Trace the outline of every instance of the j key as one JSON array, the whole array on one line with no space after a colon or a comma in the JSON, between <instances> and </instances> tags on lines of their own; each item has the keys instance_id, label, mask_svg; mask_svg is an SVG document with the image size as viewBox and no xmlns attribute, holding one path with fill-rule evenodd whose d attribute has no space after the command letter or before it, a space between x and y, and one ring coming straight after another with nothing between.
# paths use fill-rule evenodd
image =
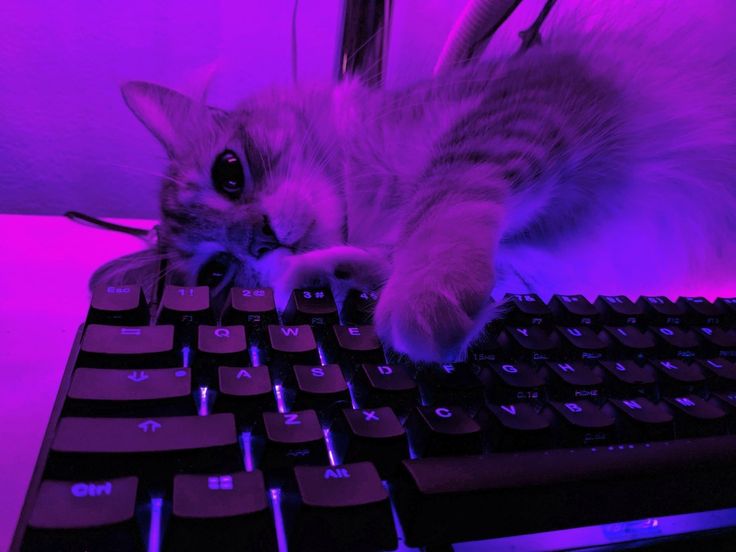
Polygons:
<instances>
[{"instance_id":1,"label":"j key","mask_svg":"<svg viewBox=\"0 0 736 552\"><path fill-rule=\"evenodd\" d=\"M375 332L375 328L371 325L349 326L333 325L333 332L334 337L331 341L337 357L344 363L352 366L356 363L365 362L376 362L380 363L385 361L382 346Z\"/></svg>"},{"instance_id":2,"label":"j key","mask_svg":"<svg viewBox=\"0 0 736 552\"><path fill-rule=\"evenodd\" d=\"M284 378L288 378L289 374L284 372L286 367L296 364L315 365L320 363L315 337L310 326L305 325L289 326L267 325L270 348L269 354L271 361L273 374L276 383L280 383Z\"/></svg>"},{"instance_id":3,"label":"j key","mask_svg":"<svg viewBox=\"0 0 736 552\"><path fill-rule=\"evenodd\" d=\"M603 322L613 325L626 325L630 326L639 324L642 320L645 312L642 305L631 301L628 297L622 295L612 296L606 296L600 295L595 302L595 306L600 313Z\"/></svg>"},{"instance_id":4,"label":"j key","mask_svg":"<svg viewBox=\"0 0 736 552\"><path fill-rule=\"evenodd\" d=\"M393 474L402 459L409 457L408 445L406 433L399 420L390 407L380 407L373 409L363 409L355 410L347 408L341 411L341 415L331 429L333 440L344 462L371 461L376 467L383 478L387 478Z\"/></svg>"},{"instance_id":5,"label":"j key","mask_svg":"<svg viewBox=\"0 0 736 552\"><path fill-rule=\"evenodd\" d=\"M642 366L631 360L619 360L617 361L598 361L603 370L604 383L610 396L621 398L626 398L644 395L654 397L656 393L656 377L653 368L646 364Z\"/></svg>"},{"instance_id":6,"label":"j key","mask_svg":"<svg viewBox=\"0 0 736 552\"><path fill-rule=\"evenodd\" d=\"M559 346L559 336L555 331L546 327L536 326L517 327L513 326L507 328L504 337L507 336L511 339L506 340L510 348L518 352L518 354L527 360L547 360L553 357Z\"/></svg>"},{"instance_id":7,"label":"j key","mask_svg":"<svg viewBox=\"0 0 736 552\"><path fill-rule=\"evenodd\" d=\"M675 356L683 358L693 358L699 351L700 347L700 343L695 333L690 330L675 326L669 326L661 327L657 326L650 329L660 341L664 353L668 356Z\"/></svg>"},{"instance_id":8,"label":"j key","mask_svg":"<svg viewBox=\"0 0 736 552\"><path fill-rule=\"evenodd\" d=\"M86 329L81 343L79 359L76 365L88 367L148 367L152 366L169 367L175 367L181 364L181 357L174 348L174 329L172 325L156 326L139 326L133 327L90 324Z\"/></svg>"},{"instance_id":9,"label":"j key","mask_svg":"<svg viewBox=\"0 0 736 552\"><path fill-rule=\"evenodd\" d=\"M675 418L676 433L678 438L708 436L725 433L727 428L726 419L726 414L713 400L706 400L696 395L690 394L665 400L671 405Z\"/></svg>"},{"instance_id":10,"label":"j key","mask_svg":"<svg viewBox=\"0 0 736 552\"><path fill-rule=\"evenodd\" d=\"M263 411L276 411L276 404L268 367L261 365L252 367L230 367L222 366L218 367L218 387L220 392L215 403L215 411L220 412L233 412L239 425L252 426Z\"/></svg>"},{"instance_id":11,"label":"j key","mask_svg":"<svg viewBox=\"0 0 736 552\"><path fill-rule=\"evenodd\" d=\"M117 552L140 551L145 550L135 518L135 508L138 484L136 476L116 479L72 481L45 480L41 482L37 497L29 519L29 527L22 550L55 552L83 550L93 552L113 551Z\"/></svg>"},{"instance_id":12,"label":"j key","mask_svg":"<svg viewBox=\"0 0 736 552\"><path fill-rule=\"evenodd\" d=\"M736 388L736 366L733 362L723 358L712 358L704 360L698 360L697 363L703 370L708 380L710 389L732 389Z\"/></svg>"},{"instance_id":13,"label":"j key","mask_svg":"<svg viewBox=\"0 0 736 552\"><path fill-rule=\"evenodd\" d=\"M289 550L310 551L395 550L398 544L389 502L389 496L374 466L369 461L333 466L297 466L294 471L300 502L293 528L289 535Z\"/></svg>"},{"instance_id":14,"label":"j key","mask_svg":"<svg viewBox=\"0 0 736 552\"><path fill-rule=\"evenodd\" d=\"M65 415L95 415L156 416L181 414L185 415L196 414L195 406L191 393L191 371L187 368L134 370L78 368L74 372L64 408Z\"/></svg>"},{"instance_id":15,"label":"j key","mask_svg":"<svg viewBox=\"0 0 736 552\"><path fill-rule=\"evenodd\" d=\"M642 330L634 326L629 325L621 327L617 326L603 326L605 334L599 335L604 341L608 341L611 345L614 354L620 358L636 358L641 359L654 352L657 346L657 341L652 332L646 329Z\"/></svg>"},{"instance_id":16,"label":"j key","mask_svg":"<svg viewBox=\"0 0 736 552\"><path fill-rule=\"evenodd\" d=\"M245 327L241 325L233 326L216 326L200 325L198 329L197 348L199 361L206 366L226 365L241 366L251 363L247 348Z\"/></svg>"},{"instance_id":17,"label":"j key","mask_svg":"<svg viewBox=\"0 0 736 552\"><path fill-rule=\"evenodd\" d=\"M300 410L311 408L322 411L327 411L338 405L350 405L350 397L345 379L339 366L335 364L328 364L323 366L296 365L293 367L296 396L294 408Z\"/></svg>"},{"instance_id":18,"label":"j key","mask_svg":"<svg viewBox=\"0 0 736 552\"><path fill-rule=\"evenodd\" d=\"M418 374L421 392L424 404L438 404L459 406L463 405L467 408L477 408L483 400L483 386L481 382L472 370L468 363L433 364L425 366Z\"/></svg>"},{"instance_id":19,"label":"j key","mask_svg":"<svg viewBox=\"0 0 736 552\"><path fill-rule=\"evenodd\" d=\"M513 451L547 447L551 445L550 423L547 417L537 412L530 403L521 402L487 406L489 414L487 418L492 451Z\"/></svg>"},{"instance_id":20,"label":"j key","mask_svg":"<svg viewBox=\"0 0 736 552\"><path fill-rule=\"evenodd\" d=\"M481 362L494 361L497 359L502 347L499 341L499 332L495 327L494 322L486 325L479 336L468 348L468 360L474 362Z\"/></svg>"},{"instance_id":21,"label":"j key","mask_svg":"<svg viewBox=\"0 0 736 552\"><path fill-rule=\"evenodd\" d=\"M326 328L339 322L337 308L332 293L329 288L305 288L293 290L283 316L284 322L288 324L306 324Z\"/></svg>"},{"instance_id":22,"label":"j key","mask_svg":"<svg viewBox=\"0 0 736 552\"><path fill-rule=\"evenodd\" d=\"M419 401L418 388L407 367L402 365L386 365L364 364L358 368L353 382L356 401L361 408L376 407L384 405L389 405L402 416Z\"/></svg>"},{"instance_id":23,"label":"j key","mask_svg":"<svg viewBox=\"0 0 736 552\"><path fill-rule=\"evenodd\" d=\"M506 312L504 319L509 323L522 326L546 324L552 322L552 312L544 302L535 294L506 294L504 297Z\"/></svg>"},{"instance_id":24,"label":"j key","mask_svg":"<svg viewBox=\"0 0 736 552\"><path fill-rule=\"evenodd\" d=\"M407 425L412 450L419 456L439 456L480 454L482 450L481 433L481 427L476 421L466 414L461 407L445 406L431 407L424 406L416 408L408 420Z\"/></svg>"},{"instance_id":25,"label":"j key","mask_svg":"<svg viewBox=\"0 0 736 552\"><path fill-rule=\"evenodd\" d=\"M652 360L651 362L657 371L659 377L662 394L667 395L676 395L695 392L702 390L705 379L702 371L696 363L689 364L682 360L676 359L671 359L667 360Z\"/></svg>"},{"instance_id":26,"label":"j key","mask_svg":"<svg viewBox=\"0 0 736 552\"><path fill-rule=\"evenodd\" d=\"M50 461L47 467L52 477L95 477L103 474L122 475L133 473L143 474L160 482L174 473L207 471L213 468L213 458L221 469L236 470L242 463L232 414L216 414L208 416L195 416L144 418L99 418L65 417L60 419L51 446Z\"/></svg>"},{"instance_id":27,"label":"j key","mask_svg":"<svg viewBox=\"0 0 736 552\"><path fill-rule=\"evenodd\" d=\"M733 323L734 319L736 316L736 297L732 297L728 298L718 297L714 303L715 305L719 307L726 317Z\"/></svg>"},{"instance_id":28,"label":"j key","mask_svg":"<svg viewBox=\"0 0 736 552\"><path fill-rule=\"evenodd\" d=\"M344 323L358 325L371 323L373 314L378 300L378 293L374 291L351 289L346 295L341 312L341 317Z\"/></svg>"},{"instance_id":29,"label":"j key","mask_svg":"<svg viewBox=\"0 0 736 552\"><path fill-rule=\"evenodd\" d=\"M224 323L236 325L244 324L250 329L261 329L270 324L274 324L278 321L272 288L241 288L235 287L230 290L229 300L223 317Z\"/></svg>"},{"instance_id":30,"label":"j key","mask_svg":"<svg viewBox=\"0 0 736 552\"><path fill-rule=\"evenodd\" d=\"M607 348L607 343L599 337L589 326L558 326L557 328L559 333L562 337L562 344L566 352L566 356L573 359L598 359L603 357Z\"/></svg>"},{"instance_id":31,"label":"j key","mask_svg":"<svg viewBox=\"0 0 736 552\"><path fill-rule=\"evenodd\" d=\"M305 410L288 413L278 413L266 412L262 414L262 428L265 448L261 462L263 469L268 470L278 470L301 464L328 464L323 432L316 413L312 410Z\"/></svg>"},{"instance_id":32,"label":"j key","mask_svg":"<svg viewBox=\"0 0 736 552\"><path fill-rule=\"evenodd\" d=\"M624 416L619 416L623 441L639 441L673 439L673 417L664 406L655 404L643 397L622 399L610 399L611 404Z\"/></svg>"},{"instance_id":33,"label":"j key","mask_svg":"<svg viewBox=\"0 0 736 552\"><path fill-rule=\"evenodd\" d=\"M193 287L166 285L162 296L158 324L171 324L185 326L200 324L209 324L214 322L210 306L209 288L205 286L197 286Z\"/></svg>"},{"instance_id":34,"label":"j key","mask_svg":"<svg viewBox=\"0 0 736 552\"><path fill-rule=\"evenodd\" d=\"M275 552L277 548L273 519L266 496L266 490L262 473L256 470L251 472L240 472L218 475L178 475L174 477L172 515L165 535L164 550L173 552L211 550L233 552L251 549L260 552Z\"/></svg>"},{"instance_id":35,"label":"j key","mask_svg":"<svg viewBox=\"0 0 736 552\"><path fill-rule=\"evenodd\" d=\"M585 398L595 401L602 396L603 379L600 375L584 364L578 361L569 362L546 362L550 396L558 400L575 400Z\"/></svg>"},{"instance_id":36,"label":"j key","mask_svg":"<svg viewBox=\"0 0 736 552\"><path fill-rule=\"evenodd\" d=\"M576 401L560 402L550 401L550 405L559 416L558 419L562 421L561 427L563 444L567 446L591 446L607 443L614 438L615 419L604 409L587 400L578 400Z\"/></svg>"},{"instance_id":37,"label":"j key","mask_svg":"<svg viewBox=\"0 0 736 552\"><path fill-rule=\"evenodd\" d=\"M689 324L720 325L723 312L719 305L710 302L703 297L679 297L677 303L685 308L686 312L685 316L686 320Z\"/></svg>"},{"instance_id":38,"label":"j key","mask_svg":"<svg viewBox=\"0 0 736 552\"><path fill-rule=\"evenodd\" d=\"M487 396L492 403L510 403L522 400L538 400L543 398L545 381L543 374L528 364L519 362L515 363L493 363L488 370L483 371L482 375L487 382Z\"/></svg>"},{"instance_id":39,"label":"j key","mask_svg":"<svg viewBox=\"0 0 736 552\"><path fill-rule=\"evenodd\" d=\"M122 286L97 286L92 293L91 305L87 320L88 324L92 323L118 325L146 325L149 321L149 313L144 294L140 286L136 285L126 285Z\"/></svg>"},{"instance_id":40,"label":"j key","mask_svg":"<svg viewBox=\"0 0 736 552\"><path fill-rule=\"evenodd\" d=\"M641 296L637 302L645 311L645 318L647 323L658 325L678 325L684 322L685 315L688 313L685 307L680 304L674 303L668 298L664 296Z\"/></svg>"},{"instance_id":41,"label":"j key","mask_svg":"<svg viewBox=\"0 0 736 552\"><path fill-rule=\"evenodd\" d=\"M555 319L561 324L574 326L581 325L597 325L599 322L599 314L595 307L582 295L559 295L555 294L549 302L549 307L555 316Z\"/></svg>"},{"instance_id":42,"label":"j key","mask_svg":"<svg viewBox=\"0 0 736 552\"><path fill-rule=\"evenodd\" d=\"M704 345L704 349L714 356L732 357L736 357L736 332L732 329L728 331L716 326L695 326L691 329L702 339Z\"/></svg>"}]
</instances>

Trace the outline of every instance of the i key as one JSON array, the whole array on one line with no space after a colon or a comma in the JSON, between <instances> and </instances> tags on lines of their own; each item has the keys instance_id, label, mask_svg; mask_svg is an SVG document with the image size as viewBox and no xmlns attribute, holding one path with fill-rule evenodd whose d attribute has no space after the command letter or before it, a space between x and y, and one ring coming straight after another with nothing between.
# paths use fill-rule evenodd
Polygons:
<instances>
[{"instance_id":1,"label":"i key","mask_svg":"<svg viewBox=\"0 0 736 552\"><path fill-rule=\"evenodd\" d=\"M646 329L643 331L636 327L631 325L627 326L603 326L604 331L599 336L603 341L611 344L615 356L619 358L633 358L642 359L656 350L657 342L652 332Z\"/></svg>"},{"instance_id":2,"label":"i key","mask_svg":"<svg viewBox=\"0 0 736 552\"><path fill-rule=\"evenodd\" d=\"M339 323L337 308L331 290L327 288L304 288L293 290L283 316L284 321L289 324L306 324L323 328Z\"/></svg>"},{"instance_id":3,"label":"i key","mask_svg":"<svg viewBox=\"0 0 736 552\"><path fill-rule=\"evenodd\" d=\"M225 324L238 325L244 325L248 328L256 331L264 329L267 325L277 323L277 313L272 288L241 288L235 287L230 290L229 298L223 318Z\"/></svg>"},{"instance_id":4,"label":"i key","mask_svg":"<svg viewBox=\"0 0 736 552\"><path fill-rule=\"evenodd\" d=\"M120 286L98 286L93 289L90 309L88 314L87 323L134 326L147 324L149 320L148 307L142 290L139 285L124 285Z\"/></svg>"}]
</instances>

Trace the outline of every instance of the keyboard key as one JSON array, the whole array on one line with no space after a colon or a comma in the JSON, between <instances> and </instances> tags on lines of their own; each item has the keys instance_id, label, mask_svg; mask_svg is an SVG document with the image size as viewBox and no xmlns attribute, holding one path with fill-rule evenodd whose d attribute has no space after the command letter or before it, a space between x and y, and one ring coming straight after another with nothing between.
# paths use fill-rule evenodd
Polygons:
<instances>
[{"instance_id":1,"label":"keyboard key","mask_svg":"<svg viewBox=\"0 0 736 552\"><path fill-rule=\"evenodd\" d=\"M579 326L558 326L557 329L562 338L562 345L568 358L588 360L604 358L607 348L607 343L598 337L598 336L590 327L581 325Z\"/></svg>"},{"instance_id":2,"label":"keyboard key","mask_svg":"<svg viewBox=\"0 0 736 552\"><path fill-rule=\"evenodd\" d=\"M265 448L261 462L262 470L279 470L301 464L328 464L323 432L316 413L312 409L287 413L278 413L266 412L262 414L263 428L258 428L258 432L263 431L264 444Z\"/></svg>"},{"instance_id":3,"label":"keyboard key","mask_svg":"<svg viewBox=\"0 0 736 552\"><path fill-rule=\"evenodd\" d=\"M243 325L231 326L217 326L199 325L198 330L197 347L198 353L197 357L200 363L207 367L221 365L242 366L251 363L247 347L245 329Z\"/></svg>"},{"instance_id":4,"label":"keyboard key","mask_svg":"<svg viewBox=\"0 0 736 552\"><path fill-rule=\"evenodd\" d=\"M732 297L728 298L718 297L714 303L715 305L719 307L726 317L732 324L736 317L736 297Z\"/></svg>"},{"instance_id":5,"label":"keyboard key","mask_svg":"<svg viewBox=\"0 0 736 552\"><path fill-rule=\"evenodd\" d=\"M269 324L276 324L278 321L272 288L243 288L235 287L230 290L229 299L223 317L224 324L239 325L244 325L250 329L256 330L263 329Z\"/></svg>"},{"instance_id":6,"label":"keyboard key","mask_svg":"<svg viewBox=\"0 0 736 552\"><path fill-rule=\"evenodd\" d=\"M74 371L65 408L65 415L114 415L137 416L148 415L152 416L171 415L192 415L197 414L191 392L191 370L186 368L138 370L102 369L79 368Z\"/></svg>"},{"instance_id":7,"label":"keyboard key","mask_svg":"<svg viewBox=\"0 0 736 552\"><path fill-rule=\"evenodd\" d=\"M277 383L290 375L284 373L284 368L296 364L320 364L315 337L310 326L304 325L288 326L268 325L267 330L270 346L269 355L275 372L281 376L275 379Z\"/></svg>"},{"instance_id":8,"label":"keyboard key","mask_svg":"<svg viewBox=\"0 0 736 552\"><path fill-rule=\"evenodd\" d=\"M705 297L682 297L678 298L677 303L683 307L686 311L685 318L688 324L716 325L720 324L723 313L719 305L712 303L704 298Z\"/></svg>"},{"instance_id":9,"label":"keyboard key","mask_svg":"<svg viewBox=\"0 0 736 552\"><path fill-rule=\"evenodd\" d=\"M371 323L373 314L378 300L378 293L374 291L351 289L347 294L342 307L341 316L343 323L358 325Z\"/></svg>"},{"instance_id":10,"label":"keyboard key","mask_svg":"<svg viewBox=\"0 0 736 552\"><path fill-rule=\"evenodd\" d=\"M689 437L698 437L715 435L725 433L727 428L725 412L713 401L704 399L694 394L665 399L671 405L675 418L675 425L678 438Z\"/></svg>"},{"instance_id":11,"label":"keyboard key","mask_svg":"<svg viewBox=\"0 0 736 552\"><path fill-rule=\"evenodd\" d=\"M633 397L646 395L652 397L656 396L656 377L653 368L646 364L642 366L631 360L621 360L617 361L598 361L603 368L604 383L609 395L614 397L623 398Z\"/></svg>"},{"instance_id":12,"label":"keyboard key","mask_svg":"<svg viewBox=\"0 0 736 552\"><path fill-rule=\"evenodd\" d=\"M565 402L550 401L550 405L559 416L559 420L563 421L561 435L563 444L567 446L593 446L610 442L614 439L615 420L602 408L587 400L577 400Z\"/></svg>"},{"instance_id":13,"label":"keyboard key","mask_svg":"<svg viewBox=\"0 0 736 552\"><path fill-rule=\"evenodd\" d=\"M422 406L416 408L407 421L407 426L412 450L419 456L438 456L480 454L482 450L481 429L478 423L464 412L463 408L451 406L444 406L432 407Z\"/></svg>"},{"instance_id":14,"label":"keyboard key","mask_svg":"<svg viewBox=\"0 0 736 552\"><path fill-rule=\"evenodd\" d=\"M728 331L716 326L696 326L692 328L693 332L702 339L705 352L713 356L731 357L736 359L736 332L732 329Z\"/></svg>"},{"instance_id":15,"label":"keyboard key","mask_svg":"<svg viewBox=\"0 0 736 552\"><path fill-rule=\"evenodd\" d=\"M351 367L355 364L363 362L375 362L380 363L385 362L385 359L382 346L375 332L375 328L371 325L353 326L349 326L333 325L334 338L330 340L335 356L340 359L341 363L346 364Z\"/></svg>"},{"instance_id":16,"label":"keyboard key","mask_svg":"<svg viewBox=\"0 0 736 552\"><path fill-rule=\"evenodd\" d=\"M622 295L610 296L599 295L595 302L595 306L601 315L601 318L604 323L616 326L633 326L642 322L645 311L642 305L631 301L628 297Z\"/></svg>"},{"instance_id":17,"label":"keyboard key","mask_svg":"<svg viewBox=\"0 0 736 552\"><path fill-rule=\"evenodd\" d=\"M140 285L125 285L123 286L97 286L92 292L91 306L88 314L87 323L134 326L148 324L149 320L148 306Z\"/></svg>"},{"instance_id":18,"label":"keyboard key","mask_svg":"<svg viewBox=\"0 0 736 552\"><path fill-rule=\"evenodd\" d=\"M219 475L178 475L174 477L172 515L165 535L164 550L174 552L211 550L235 552L250 549L266 552L277 550L273 519L266 496L266 490L262 473L258 470L250 472L239 472Z\"/></svg>"},{"instance_id":19,"label":"keyboard key","mask_svg":"<svg viewBox=\"0 0 736 552\"><path fill-rule=\"evenodd\" d=\"M664 296L641 296L637 302L645 311L645 321L650 324L655 325L678 325L683 323L687 310L680 304L674 303L668 298Z\"/></svg>"},{"instance_id":20,"label":"keyboard key","mask_svg":"<svg viewBox=\"0 0 736 552\"><path fill-rule=\"evenodd\" d=\"M659 377L661 393L670 396L697 392L701 391L705 382L705 378L702 371L696 363L688 364L685 361L677 359L671 359L667 360L653 360L652 364L655 368Z\"/></svg>"},{"instance_id":21,"label":"keyboard key","mask_svg":"<svg viewBox=\"0 0 736 552\"><path fill-rule=\"evenodd\" d=\"M89 477L137 474L142 474L157 480L170 479L171 474L185 471L194 472L208 471L216 468L236 470L242 463L232 414L215 414L208 416L195 416L144 418L99 418L67 417L61 418L51 444L50 462L47 467L51 477Z\"/></svg>"},{"instance_id":22,"label":"keyboard key","mask_svg":"<svg viewBox=\"0 0 736 552\"><path fill-rule=\"evenodd\" d=\"M293 290L288 303L283 314L284 323L295 325L306 324L324 329L339 322L337 308L331 290L327 288L305 288Z\"/></svg>"},{"instance_id":23,"label":"keyboard key","mask_svg":"<svg viewBox=\"0 0 736 552\"><path fill-rule=\"evenodd\" d=\"M619 417L622 425L621 432L624 441L639 441L673 439L673 418L666 408L656 404L643 397L622 399L610 399L611 404L624 416Z\"/></svg>"},{"instance_id":24,"label":"keyboard key","mask_svg":"<svg viewBox=\"0 0 736 552\"><path fill-rule=\"evenodd\" d=\"M551 323L552 319L552 312L544 302L535 294L506 294L504 297L506 312L504 316L504 320L511 324L522 326L546 324Z\"/></svg>"},{"instance_id":25,"label":"keyboard key","mask_svg":"<svg viewBox=\"0 0 736 552\"><path fill-rule=\"evenodd\" d=\"M322 411L332 410L339 405L350 405L350 398L346 382L339 366L334 363L322 366L295 365L293 368L295 383L296 399L293 407L298 410L302 410L310 408Z\"/></svg>"},{"instance_id":26,"label":"keyboard key","mask_svg":"<svg viewBox=\"0 0 736 552\"><path fill-rule=\"evenodd\" d=\"M275 412L277 408L268 367L262 365L251 367L230 367L222 366L218 367L218 388L220 392L214 405L216 412L230 412L234 413L239 426L252 426L260 417L261 412L268 411Z\"/></svg>"},{"instance_id":27,"label":"keyboard key","mask_svg":"<svg viewBox=\"0 0 736 552\"><path fill-rule=\"evenodd\" d=\"M470 364L459 362L458 363L436 364L431 364L424 367L417 373L424 404L432 405L437 404L463 406L470 410L475 410L483 402L483 385L473 371Z\"/></svg>"},{"instance_id":28,"label":"keyboard key","mask_svg":"<svg viewBox=\"0 0 736 552\"><path fill-rule=\"evenodd\" d=\"M634 326L603 326L604 333L599 335L604 342L608 342L611 346L613 355L617 358L621 358L644 359L648 355L652 354L656 351L657 341L652 332L646 329L642 330Z\"/></svg>"},{"instance_id":29,"label":"keyboard key","mask_svg":"<svg viewBox=\"0 0 736 552\"><path fill-rule=\"evenodd\" d=\"M126 552L145 550L135 518L135 508L138 489L138 480L135 476L116 479L69 481L42 480L29 521L29 528L22 550L45 551L53 552L77 550Z\"/></svg>"},{"instance_id":30,"label":"keyboard key","mask_svg":"<svg viewBox=\"0 0 736 552\"><path fill-rule=\"evenodd\" d=\"M537 411L532 404L525 402L513 403L487 406L490 415L486 418L489 428L488 432L493 452L502 451L514 451L548 447L552 444L549 418Z\"/></svg>"},{"instance_id":31,"label":"keyboard key","mask_svg":"<svg viewBox=\"0 0 736 552\"><path fill-rule=\"evenodd\" d=\"M544 397L545 379L541 372L527 363L518 362L510 363L492 363L489 369L480 374L487 382L487 398L494 403L503 404L526 400L539 400Z\"/></svg>"},{"instance_id":32,"label":"keyboard key","mask_svg":"<svg viewBox=\"0 0 736 552\"><path fill-rule=\"evenodd\" d=\"M559 295L555 294L549 302L549 307L558 323L571 326L584 325L588 326L599 324L599 314L595 307L582 295Z\"/></svg>"},{"instance_id":33,"label":"keyboard key","mask_svg":"<svg viewBox=\"0 0 736 552\"><path fill-rule=\"evenodd\" d=\"M187 326L199 324L213 324L214 320L210 307L209 287L205 286L182 286L166 285L162 296L158 320L158 324L171 324L179 326Z\"/></svg>"},{"instance_id":34,"label":"keyboard key","mask_svg":"<svg viewBox=\"0 0 736 552\"><path fill-rule=\"evenodd\" d=\"M675 326L668 326L664 327L651 327L651 331L659 338L662 350L666 356L675 356L683 358L691 358L697 355L700 349L700 343L696 335L690 330Z\"/></svg>"},{"instance_id":35,"label":"keyboard key","mask_svg":"<svg viewBox=\"0 0 736 552\"><path fill-rule=\"evenodd\" d=\"M486 325L481 333L469 347L467 353L467 357L469 361L482 363L497 360L502 350L502 346L499 340L499 330L495 329L496 323L491 323Z\"/></svg>"},{"instance_id":36,"label":"keyboard key","mask_svg":"<svg viewBox=\"0 0 736 552\"><path fill-rule=\"evenodd\" d=\"M583 363L578 361L570 362L546 362L550 396L558 400L574 400L585 398L595 400L603 395L603 381L602 376Z\"/></svg>"},{"instance_id":37,"label":"keyboard key","mask_svg":"<svg viewBox=\"0 0 736 552\"><path fill-rule=\"evenodd\" d=\"M387 365L365 364L359 367L353 381L355 397L358 404L361 408L368 408L389 405L400 415L404 415L419 402L419 393L417 385L406 366L400 365Z\"/></svg>"},{"instance_id":38,"label":"keyboard key","mask_svg":"<svg viewBox=\"0 0 736 552\"><path fill-rule=\"evenodd\" d=\"M736 364L723 358L712 358L704 360L698 360L697 363L703 370L709 383L710 389L716 389L727 390L736 388Z\"/></svg>"},{"instance_id":39,"label":"keyboard key","mask_svg":"<svg viewBox=\"0 0 736 552\"><path fill-rule=\"evenodd\" d=\"M531 326L519 327L513 326L507 328L503 336L508 336L510 339L499 338L510 346L509 348L514 351L525 360L548 360L553 357L558 350L559 344L559 336L555 331L547 327L535 326Z\"/></svg>"},{"instance_id":40,"label":"keyboard key","mask_svg":"<svg viewBox=\"0 0 736 552\"><path fill-rule=\"evenodd\" d=\"M294 470L300 503L293 530L289 536L289 550L305 551L394 550L398 544L389 502L388 492L382 483L374 466L367 461L333 466L297 466Z\"/></svg>"},{"instance_id":41,"label":"keyboard key","mask_svg":"<svg viewBox=\"0 0 736 552\"><path fill-rule=\"evenodd\" d=\"M81 344L77 365L85 367L118 367L143 368L155 366L160 367L175 367L183 362L174 348L174 329L172 325L156 326L138 326L134 327L91 324L86 327Z\"/></svg>"}]
</instances>

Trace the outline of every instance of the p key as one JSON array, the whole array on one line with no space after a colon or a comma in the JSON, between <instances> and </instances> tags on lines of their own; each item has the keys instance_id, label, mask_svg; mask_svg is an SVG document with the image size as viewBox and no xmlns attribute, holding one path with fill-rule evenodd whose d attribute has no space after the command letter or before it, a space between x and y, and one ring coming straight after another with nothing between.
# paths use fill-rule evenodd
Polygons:
<instances>
[{"instance_id":1,"label":"p key","mask_svg":"<svg viewBox=\"0 0 736 552\"><path fill-rule=\"evenodd\" d=\"M86 323L92 323L118 325L146 325L149 321L148 307L141 287L137 285L125 285L121 286L98 286L93 290L90 309Z\"/></svg>"}]
</instances>

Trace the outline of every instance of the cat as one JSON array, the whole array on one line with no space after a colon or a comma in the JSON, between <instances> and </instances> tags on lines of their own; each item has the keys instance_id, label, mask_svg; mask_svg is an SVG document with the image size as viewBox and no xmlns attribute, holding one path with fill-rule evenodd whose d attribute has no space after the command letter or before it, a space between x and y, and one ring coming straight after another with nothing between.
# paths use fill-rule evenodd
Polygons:
<instances>
[{"instance_id":1,"label":"cat","mask_svg":"<svg viewBox=\"0 0 736 552\"><path fill-rule=\"evenodd\" d=\"M121 87L126 104L164 146L171 162L162 186L160 240L172 270L183 283L194 284L202 267L215 255L226 252L236 268L232 283L245 287L272 286L282 308L291 289L307 285L331 285L339 298L351 287L381 290L373 321L384 344L416 361L456 361L499 309L489 298L508 290L548 293L713 293L736 288L732 264L736 254L736 72L732 59L688 42L686 31L659 36L643 24L624 31L563 18L549 24L543 42L524 53L485 60L395 92L366 88L357 81L269 90L248 99L232 111L216 109L159 85L132 81ZM104 267L92 278L95 283L128 277L157 257L150 251Z\"/></svg>"}]
</instances>

